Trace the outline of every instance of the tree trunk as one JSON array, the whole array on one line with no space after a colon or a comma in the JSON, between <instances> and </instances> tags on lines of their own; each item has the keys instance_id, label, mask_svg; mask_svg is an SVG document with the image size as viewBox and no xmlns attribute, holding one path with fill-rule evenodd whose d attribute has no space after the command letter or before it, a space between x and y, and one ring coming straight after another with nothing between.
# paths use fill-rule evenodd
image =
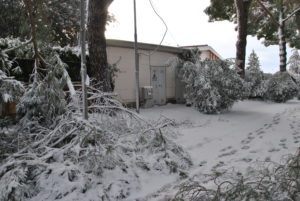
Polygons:
<instances>
[{"instance_id":1,"label":"tree trunk","mask_svg":"<svg viewBox=\"0 0 300 201\"><path fill-rule=\"evenodd\" d=\"M105 30L108 14L107 8L112 1L110 0L89 0L88 17L88 34L89 56L89 76L95 79L96 88L97 88L103 91L108 92L112 91L112 79L107 60Z\"/></svg>"},{"instance_id":2,"label":"tree trunk","mask_svg":"<svg viewBox=\"0 0 300 201\"><path fill-rule=\"evenodd\" d=\"M287 61L286 41L285 34L285 22L283 21L284 17L284 8L281 4L280 8L279 19L279 26L278 30L279 44L280 66L280 72L284 72L286 71Z\"/></svg>"},{"instance_id":3,"label":"tree trunk","mask_svg":"<svg viewBox=\"0 0 300 201\"><path fill-rule=\"evenodd\" d=\"M238 67L241 78L245 78L245 67L246 51L247 41L248 21L248 14L249 10L252 0L244 1L246 0L235 0L235 4L237 12L238 32L238 37L236 45L236 66Z\"/></svg>"},{"instance_id":4,"label":"tree trunk","mask_svg":"<svg viewBox=\"0 0 300 201\"><path fill-rule=\"evenodd\" d=\"M82 92L83 112L83 117L86 121L88 118L88 111L87 92L87 88L86 81L87 77L86 62L86 37L85 39L86 33L86 2L85 0L81 0L80 9L80 34L81 54L81 74L82 80L81 80L82 88Z\"/></svg>"}]
</instances>

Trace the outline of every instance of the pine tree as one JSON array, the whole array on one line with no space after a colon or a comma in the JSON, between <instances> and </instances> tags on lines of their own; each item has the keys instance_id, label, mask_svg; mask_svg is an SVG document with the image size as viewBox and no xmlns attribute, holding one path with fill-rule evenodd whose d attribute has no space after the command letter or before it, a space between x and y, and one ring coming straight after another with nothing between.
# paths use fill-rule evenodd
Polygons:
<instances>
[{"instance_id":1,"label":"pine tree","mask_svg":"<svg viewBox=\"0 0 300 201\"><path fill-rule=\"evenodd\" d=\"M289 73L295 81L299 88L298 97L299 101L300 99L300 57L299 53L297 49L295 49L294 48L293 53L289 59Z\"/></svg>"},{"instance_id":2,"label":"pine tree","mask_svg":"<svg viewBox=\"0 0 300 201\"><path fill-rule=\"evenodd\" d=\"M261 67L260 63L259 58L255 52L254 50L253 50L248 59L248 61L247 70L252 71L260 71L260 65Z\"/></svg>"},{"instance_id":3,"label":"pine tree","mask_svg":"<svg viewBox=\"0 0 300 201\"><path fill-rule=\"evenodd\" d=\"M291 74L295 74L300 76L300 57L299 53L297 49L294 49L292 54L290 58L289 59L289 71Z\"/></svg>"},{"instance_id":4,"label":"pine tree","mask_svg":"<svg viewBox=\"0 0 300 201\"><path fill-rule=\"evenodd\" d=\"M260 97L260 98L264 96L266 90L265 89L265 85L263 77L263 73L260 68L260 64L259 59L257 55L254 50L253 50L248 59L248 64L246 70L246 74L245 81L249 82L250 92L249 96L252 98Z\"/></svg>"}]
</instances>

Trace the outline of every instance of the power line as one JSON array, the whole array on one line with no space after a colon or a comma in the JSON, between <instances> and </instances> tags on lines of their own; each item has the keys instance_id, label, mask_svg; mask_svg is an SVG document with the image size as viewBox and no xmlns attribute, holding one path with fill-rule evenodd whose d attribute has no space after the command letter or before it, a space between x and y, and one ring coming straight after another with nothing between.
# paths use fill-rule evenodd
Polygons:
<instances>
[{"instance_id":1,"label":"power line","mask_svg":"<svg viewBox=\"0 0 300 201\"><path fill-rule=\"evenodd\" d=\"M165 21L161 16L156 10L153 4L152 0L149 0L149 2L151 6L151 7L154 12L163 23L164 24L166 29L162 38L160 42L154 50L148 54L143 53L139 53L147 56L150 56L154 54L161 46L166 36L169 29L168 30L168 26Z\"/></svg>"}]
</instances>

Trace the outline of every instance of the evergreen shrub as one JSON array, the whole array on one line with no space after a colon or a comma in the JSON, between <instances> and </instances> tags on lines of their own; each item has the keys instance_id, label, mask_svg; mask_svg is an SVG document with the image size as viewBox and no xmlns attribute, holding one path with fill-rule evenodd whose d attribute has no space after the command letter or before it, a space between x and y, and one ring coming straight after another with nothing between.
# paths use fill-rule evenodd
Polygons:
<instances>
[{"instance_id":1,"label":"evergreen shrub","mask_svg":"<svg viewBox=\"0 0 300 201\"><path fill-rule=\"evenodd\" d=\"M268 82L267 85L267 89L266 96L269 100L280 103L285 102L297 96L298 92L298 87L293 80L290 75L286 72L276 72L271 78Z\"/></svg>"},{"instance_id":2,"label":"evergreen shrub","mask_svg":"<svg viewBox=\"0 0 300 201\"><path fill-rule=\"evenodd\" d=\"M217 61L211 61L207 60L205 61L197 61L196 63L188 62L185 63L182 70L182 76L183 80L186 84L186 89L185 98L189 100L192 104L194 106L201 112L209 114L219 113L227 110L231 108L235 101L244 99L247 93L246 83L241 79L235 70L231 68L228 62L219 60Z\"/></svg>"}]
</instances>

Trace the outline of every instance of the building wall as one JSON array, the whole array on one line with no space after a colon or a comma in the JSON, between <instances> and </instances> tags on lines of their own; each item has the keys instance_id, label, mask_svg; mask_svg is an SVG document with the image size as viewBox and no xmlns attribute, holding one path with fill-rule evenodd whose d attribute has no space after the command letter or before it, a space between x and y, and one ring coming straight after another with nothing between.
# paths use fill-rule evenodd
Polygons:
<instances>
[{"instance_id":1,"label":"building wall","mask_svg":"<svg viewBox=\"0 0 300 201\"><path fill-rule=\"evenodd\" d=\"M218 56L213 53L214 52L209 51L205 50L207 51L202 51L200 56L201 60L210 59L211 60L215 60L220 59Z\"/></svg>"},{"instance_id":2,"label":"building wall","mask_svg":"<svg viewBox=\"0 0 300 201\"><path fill-rule=\"evenodd\" d=\"M115 92L118 93L119 97L122 102L127 103L135 102L135 70L134 53L134 49L130 48L111 47L107 47L108 62L112 64L119 61L118 65L117 65L120 71L117 75L115 85ZM166 66L166 95L167 99L175 98L175 69L166 65L169 59L176 56L176 54L158 51L153 54L149 51L139 50L140 55L139 58L139 64L140 70L139 74L140 78L140 87L147 86L151 86L151 82L150 75L151 67L159 67Z\"/></svg>"}]
</instances>

